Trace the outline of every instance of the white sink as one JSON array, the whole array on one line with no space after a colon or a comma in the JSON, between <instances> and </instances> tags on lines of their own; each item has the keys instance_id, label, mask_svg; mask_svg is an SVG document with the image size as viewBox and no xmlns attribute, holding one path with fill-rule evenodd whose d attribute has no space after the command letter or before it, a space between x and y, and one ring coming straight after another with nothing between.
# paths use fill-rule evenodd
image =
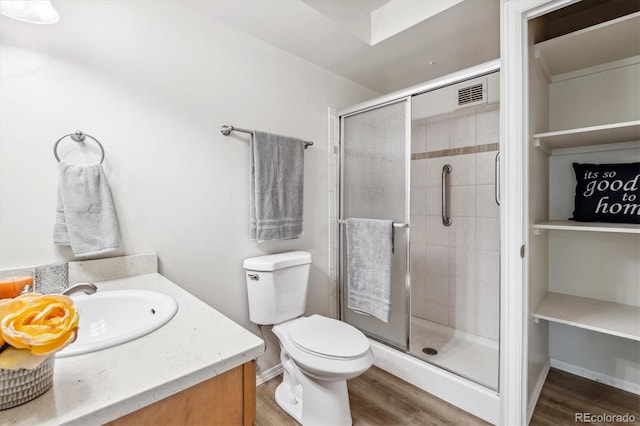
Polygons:
<instances>
[{"instance_id":1,"label":"white sink","mask_svg":"<svg viewBox=\"0 0 640 426\"><path fill-rule=\"evenodd\" d=\"M71 296L75 303L80 316L78 336L75 342L56 354L56 357L69 357L105 349L131 341L146 335L166 324L176 314L178 307L177 302L165 294L153 291L139 290L107 290L88 295L83 293L77 293Z\"/></svg>"}]
</instances>

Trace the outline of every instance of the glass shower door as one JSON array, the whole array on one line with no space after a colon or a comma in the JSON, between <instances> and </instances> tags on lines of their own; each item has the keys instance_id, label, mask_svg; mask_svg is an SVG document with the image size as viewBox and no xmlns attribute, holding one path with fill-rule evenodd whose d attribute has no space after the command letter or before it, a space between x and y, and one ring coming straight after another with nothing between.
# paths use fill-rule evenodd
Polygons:
<instances>
[{"instance_id":1,"label":"glass shower door","mask_svg":"<svg viewBox=\"0 0 640 426\"><path fill-rule=\"evenodd\" d=\"M412 100L412 168L415 175L410 187L414 200L411 218L413 229L411 243L412 281L410 354L494 390L498 390L500 287L500 211L497 201L497 155L499 148L499 111L498 74L492 74L486 77L449 86L414 96ZM469 106L458 106L456 96L462 88L484 83L489 93L484 102Z\"/></svg>"},{"instance_id":2,"label":"glass shower door","mask_svg":"<svg viewBox=\"0 0 640 426\"><path fill-rule=\"evenodd\" d=\"M341 293L341 309L342 319L360 329L367 335L404 350L409 349L409 315L410 301L409 250L409 188L411 109L409 97L401 100L341 117L340 159L340 183L341 187L340 214L341 219L355 218L386 219L394 221L394 249L391 272L391 315L388 323L348 308L347 304L346 233L344 224L340 225L340 255L342 259L339 274Z\"/></svg>"}]
</instances>

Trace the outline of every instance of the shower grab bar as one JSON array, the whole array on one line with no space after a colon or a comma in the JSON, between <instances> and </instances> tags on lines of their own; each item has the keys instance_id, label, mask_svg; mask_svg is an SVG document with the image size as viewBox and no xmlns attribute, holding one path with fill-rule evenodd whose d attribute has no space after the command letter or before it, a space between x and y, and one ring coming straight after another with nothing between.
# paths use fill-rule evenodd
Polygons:
<instances>
[{"instance_id":1,"label":"shower grab bar","mask_svg":"<svg viewBox=\"0 0 640 426\"><path fill-rule=\"evenodd\" d=\"M501 158L500 153L499 151L496 155L495 160L495 167L494 172L495 176L495 200L497 205L500 206L501 202L500 197L501 186L500 173L500 166Z\"/></svg>"},{"instance_id":2,"label":"shower grab bar","mask_svg":"<svg viewBox=\"0 0 640 426\"><path fill-rule=\"evenodd\" d=\"M449 189L448 178L452 170L451 165L447 164L442 167L442 222L444 226L451 226L452 221L449 215L448 208L448 193Z\"/></svg>"},{"instance_id":3,"label":"shower grab bar","mask_svg":"<svg viewBox=\"0 0 640 426\"><path fill-rule=\"evenodd\" d=\"M401 223L393 222L393 227L398 228L408 228L410 227L408 223ZM337 222L339 224L346 224L346 220L340 219L338 219Z\"/></svg>"}]
</instances>

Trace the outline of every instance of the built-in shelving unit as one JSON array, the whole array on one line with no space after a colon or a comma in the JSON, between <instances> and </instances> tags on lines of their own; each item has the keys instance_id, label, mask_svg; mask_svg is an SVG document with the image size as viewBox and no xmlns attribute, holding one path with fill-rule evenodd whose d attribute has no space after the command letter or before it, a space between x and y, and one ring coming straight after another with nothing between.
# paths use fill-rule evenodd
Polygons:
<instances>
[{"instance_id":1,"label":"built-in shelving unit","mask_svg":"<svg viewBox=\"0 0 640 426\"><path fill-rule=\"evenodd\" d=\"M640 341L640 307L564 294L549 292L534 312L534 318L546 320L578 327L634 340Z\"/></svg>"},{"instance_id":2,"label":"built-in shelving unit","mask_svg":"<svg viewBox=\"0 0 640 426\"><path fill-rule=\"evenodd\" d=\"M534 51L543 68L549 77L556 76L640 55L639 43L629 42L640 38L640 12L629 15L559 37L541 42L534 46Z\"/></svg>"},{"instance_id":3,"label":"built-in shelving unit","mask_svg":"<svg viewBox=\"0 0 640 426\"><path fill-rule=\"evenodd\" d=\"M566 221L574 209L575 175L572 164L620 164L640 161L640 109L638 101L640 62L640 11L628 15L536 43L528 53L537 59L528 62L527 82L529 89L527 121L535 133L527 141L527 212L533 222L526 246L528 308L534 319L528 330L529 378L533 384L544 379L544 359L590 378L628 389L638 387L636 372L640 365L633 359L627 372L609 368L621 354L636 353L640 334L640 224ZM572 22L565 30L579 26L579 22L593 22L598 20L583 19L585 11L597 14L588 1L581 1L535 18L529 27L530 40L543 39L551 27L554 34L563 33L562 22ZM615 2L601 2L599 7L610 8L605 15L614 11ZM596 332L585 335L584 329Z\"/></svg>"},{"instance_id":4,"label":"built-in shelving unit","mask_svg":"<svg viewBox=\"0 0 640 426\"><path fill-rule=\"evenodd\" d=\"M617 223L591 222L561 221L563 220L552 220L538 223L533 225L534 230L559 230L564 231L599 232L617 233L636 234L640 234L640 225L635 224Z\"/></svg>"},{"instance_id":5,"label":"built-in shelving unit","mask_svg":"<svg viewBox=\"0 0 640 426\"><path fill-rule=\"evenodd\" d=\"M640 62L640 34L640 11L625 16L537 43L533 48L537 63L547 76L549 88L556 82L573 79L577 80L590 74L605 73L618 67L633 65ZM631 147L640 148L640 119L605 124L538 133L533 136L534 146L549 155L560 153L576 153L589 150L605 151ZM640 234L640 225L596 222L580 222L565 220L546 220L535 223L532 227L534 234L540 235L543 230L589 232L623 234ZM559 202L557 197L549 202ZM547 90L540 85L539 90ZM601 118L594 115L595 120Z\"/></svg>"},{"instance_id":6,"label":"built-in shelving unit","mask_svg":"<svg viewBox=\"0 0 640 426\"><path fill-rule=\"evenodd\" d=\"M554 149L600 145L640 140L640 120L587 127L535 134L534 138L536 146L547 152Z\"/></svg>"}]
</instances>

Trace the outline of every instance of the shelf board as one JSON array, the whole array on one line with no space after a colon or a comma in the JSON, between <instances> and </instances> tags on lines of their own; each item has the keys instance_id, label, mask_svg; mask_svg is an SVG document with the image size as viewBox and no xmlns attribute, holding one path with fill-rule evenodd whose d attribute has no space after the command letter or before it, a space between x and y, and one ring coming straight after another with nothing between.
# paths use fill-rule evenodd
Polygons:
<instances>
[{"instance_id":1,"label":"shelf board","mask_svg":"<svg viewBox=\"0 0 640 426\"><path fill-rule=\"evenodd\" d=\"M534 318L542 319L578 327L617 336L633 340L640 341L640 307L557 293L549 292L533 313Z\"/></svg>"},{"instance_id":2,"label":"shelf board","mask_svg":"<svg viewBox=\"0 0 640 426\"><path fill-rule=\"evenodd\" d=\"M568 221L552 220L534 224L533 226L534 230L554 230L575 231L598 232L621 233L636 234L640 234L640 225L636 224L616 223L592 222L584 222Z\"/></svg>"},{"instance_id":3,"label":"shelf board","mask_svg":"<svg viewBox=\"0 0 640 426\"><path fill-rule=\"evenodd\" d=\"M638 12L568 34L541 42L534 46L536 55L550 75L553 76L603 64L630 57L640 55L640 44L636 42L640 37L640 12Z\"/></svg>"},{"instance_id":4,"label":"shelf board","mask_svg":"<svg viewBox=\"0 0 640 426\"><path fill-rule=\"evenodd\" d=\"M623 142L640 141L640 120L626 122L609 124L557 131L535 134L534 139L536 142L536 146L546 150L564 148L610 144Z\"/></svg>"}]
</instances>

